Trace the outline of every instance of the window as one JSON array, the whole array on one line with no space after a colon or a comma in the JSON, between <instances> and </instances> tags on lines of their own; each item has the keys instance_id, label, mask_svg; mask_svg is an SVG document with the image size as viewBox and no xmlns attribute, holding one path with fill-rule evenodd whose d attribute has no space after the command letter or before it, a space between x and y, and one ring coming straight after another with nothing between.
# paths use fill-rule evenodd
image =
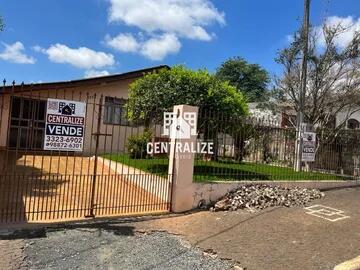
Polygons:
<instances>
[{"instance_id":1,"label":"window","mask_svg":"<svg viewBox=\"0 0 360 270\"><path fill-rule=\"evenodd\" d=\"M125 105L127 100L113 97L105 97L105 101L104 120L104 124L123 125L129 125L129 121L127 119L127 115Z\"/></svg>"},{"instance_id":2,"label":"window","mask_svg":"<svg viewBox=\"0 0 360 270\"><path fill-rule=\"evenodd\" d=\"M358 129L360 128L360 124L358 120L354 119L349 119L347 122L347 128L350 129Z\"/></svg>"}]
</instances>

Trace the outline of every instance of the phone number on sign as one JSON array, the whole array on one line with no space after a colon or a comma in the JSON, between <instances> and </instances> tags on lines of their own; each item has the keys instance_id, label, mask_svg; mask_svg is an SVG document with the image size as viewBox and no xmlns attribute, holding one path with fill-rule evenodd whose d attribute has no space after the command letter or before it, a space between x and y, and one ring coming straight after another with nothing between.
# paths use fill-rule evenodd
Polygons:
<instances>
[{"instance_id":1,"label":"phone number on sign","mask_svg":"<svg viewBox=\"0 0 360 270\"><path fill-rule=\"evenodd\" d=\"M61 149L80 149L82 148L82 144L78 143L66 143L50 142L46 142L46 147L50 148Z\"/></svg>"},{"instance_id":2,"label":"phone number on sign","mask_svg":"<svg viewBox=\"0 0 360 270\"><path fill-rule=\"evenodd\" d=\"M52 143L50 142L65 143L75 143L82 144L83 140L83 138L70 137L56 136L46 136L46 138L45 142L48 143L46 142Z\"/></svg>"}]
</instances>

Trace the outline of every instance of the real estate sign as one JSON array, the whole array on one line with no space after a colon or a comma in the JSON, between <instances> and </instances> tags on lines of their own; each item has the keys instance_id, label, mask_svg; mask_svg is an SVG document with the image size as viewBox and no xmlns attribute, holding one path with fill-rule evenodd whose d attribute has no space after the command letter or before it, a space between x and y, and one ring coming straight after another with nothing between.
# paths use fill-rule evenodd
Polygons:
<instances>
[{"instance_id":1,"label":"real estate sign","mask_svg":"<svg viewBox=\"0 0 360 270\"><path fill-rule=\"evenodd\" d=\"M316 133L312 132L303 132L302 154L302 161L309 162L314 162L315 160L316 140Z\"/></svg>"},{"instance_id":2,"label":"real estate sign","mask_svg":"<svg viewBox=\"0 0 360 270\"><path fill-rule=\"evenodd\" d=\"M44 150L74 151L82 151L84 142L85 117L86 111L86 103L59 99L49 99L47 101L46 119L44 145Z\"/></svg>"}]
</instances>

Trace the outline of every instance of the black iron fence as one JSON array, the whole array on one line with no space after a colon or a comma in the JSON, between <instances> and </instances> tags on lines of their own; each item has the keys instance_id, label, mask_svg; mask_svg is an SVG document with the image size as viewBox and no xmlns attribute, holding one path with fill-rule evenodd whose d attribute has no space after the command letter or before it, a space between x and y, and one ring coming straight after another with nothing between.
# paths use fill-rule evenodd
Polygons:
<instances>
[{"instance_id":1,"label":"black iron fence","mask_svg":"<svg viewBox=\"0 0 360 270\"><path fill-rule=\"evenodd\" d=\"M0 222L47 222L99 216L124 215L133 215L143 213L166 212L170 210L172 183L172 172L169 172L169 152L149 152L148 143L169 143L169 137L164 135L162 114L137 122L129 120L125 99L107 94L99 94L99 90L94 90L84 93L80 90L30 88L14 87L0 92ZM197 124L198 142L212 143L212 153L196 154L194 169L194 181L201 182L212 181L269 180L341 180L359 178L360 157L359 132L343 130L317 130L316 158L314 162L302 162L302 169L299 173L294 170L296 133L294 129L282 127L276 120L260 119L232 115L211 111L199 111ZM75 114L77 102L81 102L86 108L82 117Z\"/></svg>"},{"instance_id":2,"label":"black iron fence","mask_svg":"<svg viewBox=\"0 0 360 270\"><path fill-rule=\"evenodd\" d=\"M358 141L360 135L359 131L342 130L339 132L317 129L317 138L315 158L315 162L302 162L302 170L297 172L293 169L296 158L295 152L296 138L296 129L281 127L281 123L275 119L263 118L255 118L233 115L229 116L220 112L202 111L199 114L198 128L199 132L198 141L212 141L214 146L213 154L198 154L195 161L194 176L194 181L227 181L250 180L292 180L296 181L305 180L341 180L359 178L359 167L360 149Z\"/></svg>"},{"instance_id":3,"label":"black iron fence","mask_svg":"<svg viewBox=\"0 0 360 270\"><path fill-rule=\"evenodd\" d=\"M1 91L0 98L0 222L47 222L99 216L124 215L132 215L159 212L166 212L170 210L172 174L168 172L168 159L166 155L159 159L150 157L141 150L144 143L157 137L161 128L155 124L145 130L144 126L138 123L128 121L124 99L108 95L99 95L98 90L92 90L85 93L79 90L59 89L48 90L35 88L30 90L15 86ZM84 116L74 115L76 102L85 103L86 109ZM49 106L60 111L49 118ZM152 173L159 171L159 167L162 173ZM50 133L56 131L61 133ZM47 102L52 99L52 103Z\"/></svg>"}]
</instances>

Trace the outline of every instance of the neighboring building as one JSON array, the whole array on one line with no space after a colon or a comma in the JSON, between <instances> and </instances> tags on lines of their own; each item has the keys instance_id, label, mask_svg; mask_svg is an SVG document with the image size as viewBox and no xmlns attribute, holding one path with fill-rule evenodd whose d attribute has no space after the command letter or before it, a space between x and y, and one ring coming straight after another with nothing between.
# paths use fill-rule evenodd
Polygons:
<instances>
[{"instance_id":1,"label":"neighboring building","mask_svg":"<svg viewBox=\"0 0 360 270\"><path fill-rule=\"evenodd\" d=\"M248 106L250 114L253 118L260 120L265 119L263 120L272 121L280 122L281 118L281 115L277 113L274 113L272 110L264 108L261 107L261 103L255 102L251 102L253 103L248 103Z\"/></svg>"},{"instance_id":2,"label":"neighboring building","mask_svg":"<svg viewBox=\"0 0 360 270\"><path fill-rule=\"evenodd\" d=\"M360 129L360 109L359 107L357 108L345 109L340 112L336 115L336 126L342 125L343 124L345 129Z\"/></svg>"},{"instance_id":3,"label":"neighboring building","mask_svg":"<svg viewBox=\"0 0 360 270\"><path fill-rule=\"evenodd\" d=\"M279 126L283 128L296 126L296 112L292 105L286 102L282 103L277 106L277 113L270 109L262 108L261 103L248 103L250 113L254 118L267 124L272 123L278 123L278 127ZM333 128L338 127L341 125L346 129L360 129L360 107L352 107L350 108L345 108L336 114L333 119L335 119L328 124Z\"/></svg>"},{"instance_id":4,"label":"neighboring building","mask_svg":"<svg viewBox=\"0 0 360 270\"><path fill-rule=\"evenodd\" d=\"M123 136L130 136L125 134L124 129L129 123L125 115L124 106L128 97L129 88L129 84L135 80L141 77L146 73L155 71L169 66L157 66L151 68L134 71L121 74L92 78L60 82L16 85L12 86L5 86L0 89L0 159L2 150L7 149L16 149L17 152L35 151L39 151L43 150L45 126L46 102L47 98L51 98L87 102L84 137L84 145L83 150L84 154L90 154L94 152L95 145L93 133L97 130L97 125L100 99L102 95L102 109L100 133L111 133L114 138L111 144L109 143L105 144L106 136L100 136L99 150L102 152L108 151L110 146L113 149L123 149L125 141Z\"/></svg>"},{"instance_id":5,"label":"neighboring building","mask_svg":"<svg viewBox=\"0 0 360 270\"><path fill-rule=\"evenodd\" d=\"M261 103L254 102L248 104L249 108L250 115L257 121L265 125L276 126L284 128L289 127L294 127L294 123L296 123L296 113L291 107L291 106L285 103L279 105L276 112L270 109L263 107Z\"/></svg>"}]
</instances>

